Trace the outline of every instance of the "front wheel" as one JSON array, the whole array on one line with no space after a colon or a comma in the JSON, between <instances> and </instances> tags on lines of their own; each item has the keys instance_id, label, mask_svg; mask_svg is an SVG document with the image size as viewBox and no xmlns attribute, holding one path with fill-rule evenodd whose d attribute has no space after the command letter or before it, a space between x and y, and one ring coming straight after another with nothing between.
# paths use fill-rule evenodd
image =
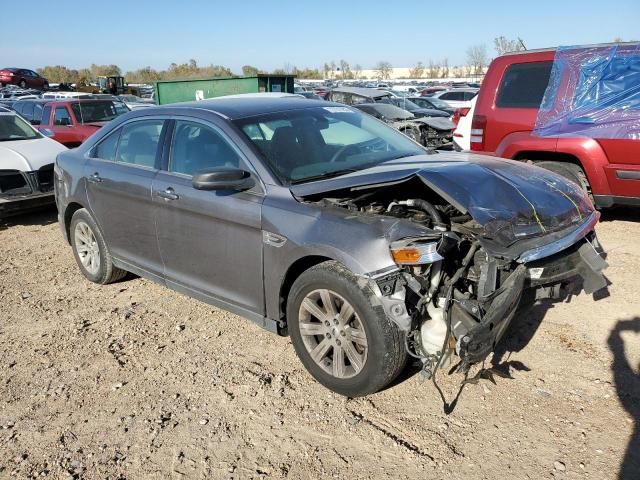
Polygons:
<instances>
[{"instance_id":1,"label":"front wheel","mask_svg":"<svg viewBox=\"0 0 640 480\"><path fill-rule=\"evenodd\" d=\"M26 89L27 85L26 81L25 80L21 80L19 83L19 85L22 89Z\"/></svg>"},{"instance_id":2,"label":"front wheel","mask_svg":"<svg viewBox=\"0 0 640 480\"><path fill-rule=\"evenodd\" d=\"M381 306L376 306L372 300L374 294L369 287L359 285L358 280L350 271L337 262L329 261L320 264L304 272L293 284L287 303L287 315L289 331L296 352L305 367L317 381L334 392L351 397L361 396L373 393L387 386L404 368L406 357L402 333L392 321L388 319Z\"/></svg>"}]
</instances>

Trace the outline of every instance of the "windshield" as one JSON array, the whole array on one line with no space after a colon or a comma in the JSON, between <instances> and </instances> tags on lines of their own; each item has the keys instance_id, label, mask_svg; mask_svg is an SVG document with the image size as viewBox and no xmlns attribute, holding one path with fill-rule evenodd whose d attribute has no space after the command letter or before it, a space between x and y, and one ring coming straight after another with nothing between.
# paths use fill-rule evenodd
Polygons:
<instances>
[{"instance_id":1,"label":"windshield","mask_svg":"<svg viewBox=\"0 0 640 480\"><path fill-rule=\"evenodd\" d=\"M121 114L128 112L130 110L123 103L110 101L92 101L90 102L82 102L72 103L72 109L76 118L79 123L107 122L115 118Z\"/></svg>"},{"instance_id":2,"label":"windshield","mask_svg":"<svg viewBox=\"0 0 640 480\"><path fill-rule=\"evenodd\" d=\"M41 137L39 133L32 128L27 122L17 115L12 114L8 115L0 115L0 141L4 141L25 140L39 138Z\"/></svg>"},{"instance_id":3,"label":"windshield","mask_svg":"<svg viewBox=\"0 0 640 480\"><path fill-rule=\"evenodd\" d=\"M348 107L328 106L281 112L262 116L241 119L234 121L261 153L264 160L285 184L300 183L329 177L364 169L388 160L427 153L426 150L399 132L370 117Z\"/></svg>"},{"instance_id":4,"label":"windshield","mask_svg":"<svg viewBox=\"0 0 640 480\"><path fill-rule=\"evenodd\" d=\"M432 105L436 108L441 109L449 109L451 108L449 104L448 104L444 101L437 98L431 97L428 99L430 100L426 100L426 102L431 104Z\"/></svg>"}]
</instances>

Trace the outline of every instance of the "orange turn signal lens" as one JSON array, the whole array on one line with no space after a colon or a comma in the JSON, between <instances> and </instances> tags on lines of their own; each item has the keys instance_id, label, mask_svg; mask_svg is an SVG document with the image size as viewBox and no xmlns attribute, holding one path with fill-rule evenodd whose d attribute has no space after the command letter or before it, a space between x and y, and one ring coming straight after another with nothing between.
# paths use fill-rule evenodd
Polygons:
<instances>
[{"instance_id":1,"label":"orange turn signal lens","mask_svg":"<svg viewBox=\"0 0 640 480\"><path fill-rule=\"evenodd\" d=\"M417 264L422 256L421 252L414 248L405 248L403 249L392 250L391 253L392 257L397 264Z\"/></svg>"}]
</instances>

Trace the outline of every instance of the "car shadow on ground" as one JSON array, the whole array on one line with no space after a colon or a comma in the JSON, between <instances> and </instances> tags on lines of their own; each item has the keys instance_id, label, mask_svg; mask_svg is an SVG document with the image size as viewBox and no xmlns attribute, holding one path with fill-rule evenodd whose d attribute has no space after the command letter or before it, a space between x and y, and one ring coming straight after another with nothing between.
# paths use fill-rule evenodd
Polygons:
<instances>
[{"instance_id":1,"label":"car shadow on ground","mask_svg":"<svg viewBox=\"0 0 640 480\"><path fill-rule=\"evenodd\" d=\"M640 222L640 208L636 207L624 206L618 206L616 207L608 208L601 211L601 216L600 221L604 222L613 221L627 221Z\"/></svg>"},{"instance_id":2,"label":"car shadow on ground","mask_svg":"<svg viewBox=\"0 0 640 480\"><path fill-rule=\"evenodd\" d=\"M0 217L0 231L19 225L26 226L45 226L57 222L57 209L53 204L52 206L43 208L29 212L13 215L6 217Z\"/></svg>"},{"instance_id":3,"label":"car shadow on ground","mask_svg":"<svg viewBox=\"0 0 640 480\"><path fill-rule=\"evenodd\" d=\"M634 424L634 431L627 447L625 456L621 465L618 480L637 480L640 476L640 364L634 367L628 360L625 354L625 347L621 332L633 332L640 335L640 316L632 319L618 321L608 339L608 344L613 356L612 368L615 386L620 403L632 417Z\"/></svg>"}]
</instances>

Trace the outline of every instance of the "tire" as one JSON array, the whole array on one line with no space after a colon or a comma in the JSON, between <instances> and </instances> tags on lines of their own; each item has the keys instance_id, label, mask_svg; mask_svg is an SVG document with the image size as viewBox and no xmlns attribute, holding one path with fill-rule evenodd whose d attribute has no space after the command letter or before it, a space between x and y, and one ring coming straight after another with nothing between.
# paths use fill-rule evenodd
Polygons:
<instances>
[{"instance_id":1,"label":"tire","mask_svg":"<svg viewBox=\"0 0 640 480\"><path fill-rule=\"evenodd\" d=\"M23 89L26 89L27 85L26 81L24 79L19 82L19 86Z\"/></svg>"},{"instance_id":2,"label":"tire","mask_svg":"<svg viewBox=\"0 0 640 480\"><path fill-rule=\"evenodd\" d=\"M89 280L95 283L102 284L107 284L120 280L126 275L126 271L116 267L113 264L111 255L98 226L87 210L83 208L76 211L72 216L70 228L70 238L74 256L79 267L84 276ZM92 251L87 252L87 248L92 248Z\"/></svg>"},{"instance_id":3,"label":"tire","mask_svg":"<svg viewBox=\"0 0 640 480\"><path fill-rule=\"evenodd\" d=\"M407 355L405 350L403 333L386 315L381 306L373 306L371 299L375 294L369 287L359 285L358 280L350 271L337 262L327 261L312 267L300 275L293 284L287 300L287 312L288 328L295 351L308 372L322 385L339 394L350 397L362 396L377 392L395 379L405 366ZM317 362L312 356L311 351L319 353ZM325 302L332 307L325 308Z\"/></svg>"},{"instance_id":4,"label":"tire","mask_svg":"<svg viewBox=\"0 0 640 480\"><path fill-rule=\"evenodd\" d=\"M578 165L566 162L546 161L537 161L535 165L558 174L574 182L586 192L593 204L593 199L589 182L582 168Z\"/></svg>"},{"instance_id":5,"label":"tire","mask_svg":"<svg viewBox=\"0 0 640 480\"><path fill-rule=\"evenodd\" d=\"M49 89L49 85L46 81L43 85L43 89L44 91L48 91Z\"/></svg>"}]
</instances>

